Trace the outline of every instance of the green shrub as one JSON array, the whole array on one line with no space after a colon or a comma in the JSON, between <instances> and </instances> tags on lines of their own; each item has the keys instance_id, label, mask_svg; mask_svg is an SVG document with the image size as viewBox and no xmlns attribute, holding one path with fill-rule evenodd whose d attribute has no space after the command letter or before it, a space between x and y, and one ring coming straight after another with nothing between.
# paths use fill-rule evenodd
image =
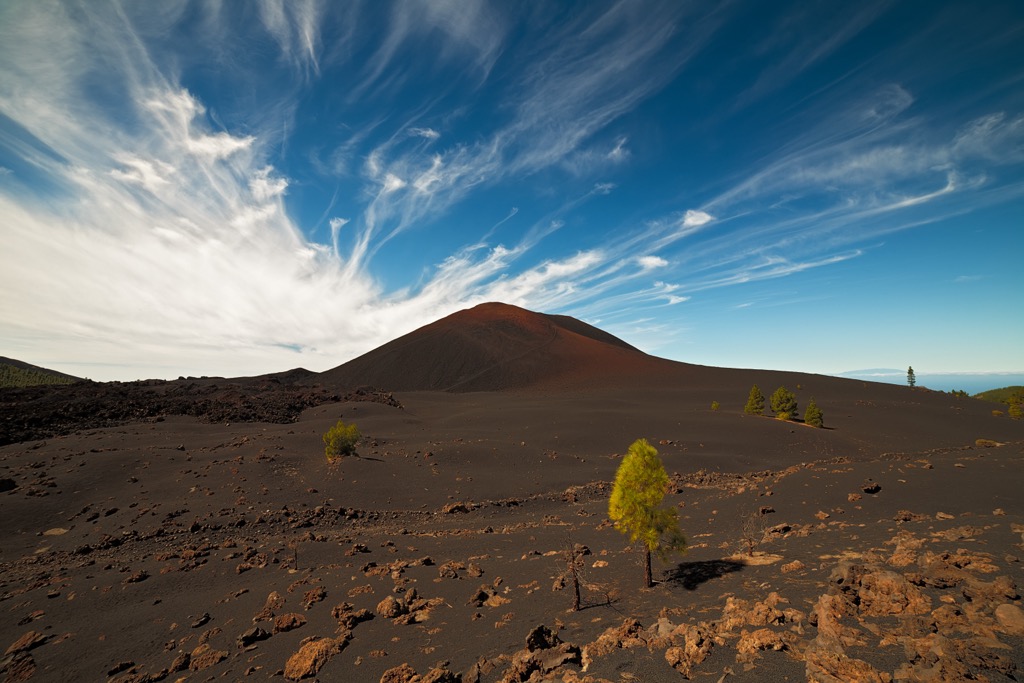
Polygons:
<instances>
[{"instance_id":1,"label":"green shrub","mask_svg":"<svg viewBox=\"0 0 1024 683\"><path fill-rule=\"evenodd\" d=\"M751 388L744 411L746 414L759 415L763 415L765 407L765 398L756 384Z\"/></svg>"},{"instance_id":2,"label":"green shrub","mask_svg":"<svg viewBox=\"0 0 1024 683\"><path fill-rule=\"evenodd\" d=\"M806 424L819 428L823 427L823 413L817 405L812 397L809 402L804 415L804 420Z\"/></svg>"},{"instance_id":3,"label":"green shrub","mask_svg":"<svg viewBox=\"0 0 1024 683\"><path fill-rule=\"evenodd\" d=\"M1000 443L990 439L978 438L980 439L976 439L975 444L978 447L982 447L986 448L995 447L1001 445Z\"/></svg>"},{"instance_id":4,"label":"green shrub","mask_svg":"<svg viewBox=\"0 0 1024 683\"><path fill-rule=\"evenodd\" d=\"M23 368L0 362L0 388L21 387L26 387L44 385L66 385L79 381L72 377L40 369Z\"/></svg>"},{"instance_id":5,"label":"green shrub","mask_svg":"<svg viewBox=\"0 0 1024 683\"><path fill-rule=\"evenodd\" d=\"M782 385L772 395L770 400L771 408L776 414L776 419L787 420L798 414L798 406L795 394L791 392Z\"/></svg>"},{"instance_id":6,"label":"green shrub","mask_svg":"<svg viewBox=\"0 0 1024 683\"><path fill-rule=\"evenodd\" d=\"M1016 419L1021 419L1024 415L1024 409L1020 403L1014 403L1009 406L1008 410L1008 414L1011 418Z\"/></svg>"},{"instance_id":7,"label":"green shrub","mask_svg":"<svg viewBox=\"0 0 1024 683\"><path fill-rule=\"evenodd\" d=\"M1004 414L1004 412L1000 410L996 409L995 409L991 411L991 412L994 417L1002 417Z\"/></svg>"},{"instance_id":8,"label":"green shrub","mask_svg":"<svg viewBox=\"0 0 1024 683\"><path fill-rule=\"evenodd\" d=\"M720 403L717 401L712 401L711 406L711 410L714 411L718 411L720 408Z\"/></svg>"},{"instance_id":9,"label":"green shrub","mask_svg":"<svg viewBox=\"0 0 1024 683\"><path fill-rule=\"evenodd\" d=\"M325 454L329 462L336 458L355 454L357 444L361 436L356 424L347 424L340 420L323 435L323 441L325 445Z\"/></svg>"}]
</instances>

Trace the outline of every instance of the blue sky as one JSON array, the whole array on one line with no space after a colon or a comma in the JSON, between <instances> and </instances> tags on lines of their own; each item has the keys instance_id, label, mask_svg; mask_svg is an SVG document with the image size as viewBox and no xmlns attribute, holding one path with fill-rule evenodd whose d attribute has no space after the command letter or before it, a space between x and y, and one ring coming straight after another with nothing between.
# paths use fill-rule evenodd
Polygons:
<instances>
[{"instance_id":1,"label":"blue sky","mask_svg":"<svg viewBox=\"0 0 1024 683\"><path fill-rule=\"evenodd\" d=\"M861 368L914 366L918 373L1022 371L1024 250L1024 4L940 2L467 2L61 2L13 0L0 4L0 354L96 379L257 374L300 366L322 371L455 310L490 300L579 317L657 355L702 364L836 373Z\"/></svg>"}]
</instances>

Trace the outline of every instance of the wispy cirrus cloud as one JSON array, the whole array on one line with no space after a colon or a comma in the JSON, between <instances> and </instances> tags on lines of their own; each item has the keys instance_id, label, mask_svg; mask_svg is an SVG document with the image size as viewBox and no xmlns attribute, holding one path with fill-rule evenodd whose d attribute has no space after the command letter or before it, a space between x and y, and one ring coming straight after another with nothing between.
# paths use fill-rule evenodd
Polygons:
<instances>
[{"instance_id":1,"label":"wispy cirrus cloud","mask_svg":"<svg viewBox=\"0 0 1024 683\"><path fill-rule=\"evenodd\" d=\"M0 54L19 54L18 67L0 77L0 110L21 131L4 143L62 189L61 203L33 202L15 188L0 194L0 218L9 227L0 282L6 291L24 292L0 303L3 336L17 351L30 349L57 362L75 338L78 358L109 368L109 376L130 379L139 371L161 375L233 373L305 363L319 370L456 309L493 298L540 308L557 308L590 297L590 285L611 287L661 263L651 255L629 274L622 271L630 256L594 248L530 262L530 250L564 224L558 217L536 223L512 247L471 245L446 258L415 287L386 292L366 268L366 256L412 224L438 215L476 187L560 163L590 136L655 89L677 63L649 78L642 75L668 34L656 36L640 54L627 55L629 43L642 35L646 20L620 6L591 20L592 40L615 39L596 76L576 63L586 52L582 42L570 47L556 81L583 102L564 101L536 72L515 86L514 115L484 140L430 152L422 146L442 139L433 126L403 126L367 156L362 173L370 194L352 218L330 218L331 245L311 241L289 215L285 202L294 183L266 160L280 122L239 132L222 128L213 112L156 62L129 16L97 14L84 24L47 6L17 8L17 21L8 24ZM312 2L292 5L261 3L259 19L276 42L286 65L315 75L321 67L320 5ZM85 94L96 58L126 107L115 110ZM49 77L53 62L35 46L59 38L61 59L82 71L62 72L45 91L31 86ZM461 39L470 40L470 25L436 3L428 12ZM476 44L484 71L497 56L497 41ZM614 183L602 182L575 201L589 201L611 192ZM552 151L553 136L543 131L551 120L570 138ZM618 37L610 22L619 16L630 20L627 34ZM625 158L625 138L618 138L609 154ZM340 246L342 232L355 235L350 248ZM618 58L625 59L625 75L611 66ZM131 126L114 124L129 111ZM556 69L560 61L548 55L548 68ZM540 117L550 104L552 118ZM22 59L35 50L37 61Z\"/></svg>"},{"instance_id":2,"label":"wispy cirrus cloud","mask_svg":"<svg viewBox=\"0 0 1024 683\"><path fill-rule=\"evenodd\" d=\"M288 60L301 69L310 71L314 74L319 73L319 58L321 47L320 24L323 12L323 3L319 0L292 0L288 2L277 0L258 0L257 5L259 17L265 28L279 45L282 57Z\"/></svg>"},{"instance_id":3,"label":"wispy cirrus cloud","mask_svg":"<svg viewBox=\"0 0 1024 683\"><path fill-rule=\"evenodd\" d=\"M163 376L330 366L455 309L493 299L627 325L669 337L677 332L645 321L648 311L686 311L712 291L790 276L859 258L880 236L1023 193L1020 182L999 172L1024 160L1024 117L1011 109L970 114L940 127L921 113L913 81L853 72L816 90L729 160L733 175L722 177L711 152L679 155L655 170L649 155L667 134L636 124L636 112L687 70L732 15L734 6L624 1L529 10L491 2L287 3L264 0L251 13L227 4L166 3L150 8L103 4L9 3L0 7L0 221L5 225L5 249L0 255L0 288L20 294L0 300L0 335L14 349L43 349L51 359L73 346L93 362L129 365L117 377L133 378L133 367L160 368ZM750 102L765 99L839 54L885 13L885 3L871 3L827 16L825 35L804 35L787 24L755 48L776 62L742 83ZM623 173L645 164L643 180L676 184L649 205L642 182ZM809 9L794 25L811 23L821 10Z\"/></svg>"},{"instance_id":4,"label":"wispy cirrus cloud","mask_svg":"<svg viewBox=\"0 0 1024 683\"><path fill-rule=\"evenodd\" d=\"M833 6L800 5L790 14L783 14L775 18L774 25L766 26L763 39L753 43L752 50L763 67L754 83L736 98L736 107L744 106L798 78L801 73L822 61L871 25L891 4L891 0L874 0L853 5Z\"/></svg>"}]
</instances>

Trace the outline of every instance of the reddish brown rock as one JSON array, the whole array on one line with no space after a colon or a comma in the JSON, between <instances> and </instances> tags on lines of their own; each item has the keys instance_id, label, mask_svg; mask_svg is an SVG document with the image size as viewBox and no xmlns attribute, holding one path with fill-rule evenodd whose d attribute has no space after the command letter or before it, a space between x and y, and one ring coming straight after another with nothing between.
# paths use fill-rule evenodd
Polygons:
<instances>
[{"instance_id":1,"label":"reddish brown rock","mask_svg":"<svg viewBox=\"0 0 1024 683\"><path fill-rule=\"evenodd\" d=\"M864 616L896 616L906 614L924 614L931 610L930 599L908 581L903 575L890 571L875 571L864 575L859 589L860 611Z\"/></svg>"},{"instance_id":2,"label":"reddish brown rock","mask_svg":"<svg viewBox=\"0 0 1024 683\"><path fill-rule=\"evenodd\" d=\"M387 618L395 618L407 612L404 602L398 600L392 596L386 596L376 607L376 613L382 617Z\"/></svg>"},{"instance_id":3,"label":"reddish brown rock","mask_svg":"<svg viewBox=\"0 0 1024 683\"><path fill-rule=\"evenodd\" d=\"M301 627L307 623L306 619L303 615L296 613L289 613L275 617L273 631L275 633L287 632Z\"/></svg>"},{"instance_id":4,"label":"reddish brown rock","mask_svg":"<svg viewBox=\"0 0 1024 683\"><path fill-rule=\"evenodd\" d=\"M311 609L313 605L324 600L327 596L326 592L322 587L318 586L304 593L303 604L304 608L307 610Z\"/></svg>"},{"instance_id":5,"label":"reddish brown rock","mask_svg":"<svg viewBox=\"0 0 1024 683\"><path fill-rule=\"evenodd\" d=\"M412 683L419 677L415 670L407 663L403 663L384 672L379 683Z\"/></svg>"},{"instance_id":6,"label":"reddish brown rock","mask_svg":"<svg viewBox=\"0 0 1024 683\"><path fill-rule=\"evenodd\" d=\"M253 618L253 622L266 621L273 619L277 611L283 608L285 600L280 594L275 591L269 594L262 609Z\"/></svg>"},{"instance_id":7,"label":"reddish brown rock","mask_svg":"<svg viewBox=\"0 0 1024 683\"><path fill-rule=\"evenodd\" d=\"M697 625L683 625L676 628L672 633L670 637L673 646L666 649L664 656L667 662L684 677L689 677L695 667L705 660L716 643L711 628L705 622Z\"/></svg>"},{"instance_id":8,"label":"reddish brown rock","mask_svg":"<svg viewBox=\"0 0 1024 683\"><path fill-rule=\"evenodd\" d=\"M795 633L781 631L777 631L767 628L761 628L750 632L743 630L736 644L737 653L748 657L764 650L771 650L778 651L788 649L796 639Z\"/></svg>"},{"instance_id":9,"label":"reddish brown rock","mask_svg":"<svg viewBox=\"0 0 1024 683\"><path fill-rule=\"evenodd\" d=\"M585 671L593 658L606 655L619 648L626 649L633 647L646 646L647 642L641 623L635 619L626 618L620 626L608 628L594 641L583 647L582 654L583 667Z\"/></svg>"},{"instance_id":10,"label":"reddish brown rock","mask_svg":"<svg viewBox=\"0 0 1024 683\"><path fill-rule=\"evenodd\" d=\"M825 647L811 647L805 652L806 674L807 680L812 683L890 683L893 679L889 673L879 671L865 661L849 657L840 651L835 651Z\"/></svg>"},{"instance_id":11,"label":"reddish brown rock","mask_svg":"<svg viewBox=\"0 0 1024 683\"><path fill-rule=\"evenodd\" d=\"M789 573L801 570L805 568L805 566L803 562L799 560L795 560L793 561L782 565L780 569L783 574Z\"/></svg>"},{"instance_id":12,"label":"reddish brown rock","mask_svg":"<svg viewBox=\"0 0 1024 683\"><path fill-rule=\"evenodd\" d=\"M340 653L348 643L349 637L347 633L337 638L326 638L314 639L306 643L295 653L288 660L285 666L284 675L287 680L296 681L316 676L322 667L334 656Z\"/></svg>"},{"instance_id":13,"label":"reddish brown rock","mask_svg":"<svg viewBox=\"0 0 1024 683\"><path fill-rule=\"evenodd\" d=\"M1019 606L1006 603L997 606L994 613L997 621L1002 630L1010 635L1024 636L1024 613Z\"/></svg>"},{"instance_id":14,"label":"reddish brown rock","mask_svg":"<svg viewBox=\"0 0 1024 683\"><path fill-rule=\"evenodd\" d=\"M9 655L21 652L26 652L39 646L46 642L47 638L42 634L33 630L30 630L24 634L6 649L5 655Z\"/></svg>"},{"instance_id":15,"label":"reddish brown rock","mask_svg":"<svg viewBox=\"0 0 1024 683\"><path fill-rule=\"evenodd\" d=\"M228 653L225 651L217 650L213 648L207 643L203 643L194 649L191 653L190 658L189 669L193 671L201 671L209 668L228 658Z\"/></svg>"},{"instance_id":16,"label":"reddish brown rock","mask_svg":"<svg viewBox=\"0 0 1024 683\"><path fill-rule=\"evenodd\" d=\"M541 679L548 680L551 674L566 664L581 664L581 652L579 647L562 641L554 631L542 625L532 630L526 638L526 647L513 655L511 665L502 678L501 683L522 683Z\"/></svg>"},{"instance_id":17,"label":"reddish brown rock","mask_svg":"<svg viewBox=\"0 0 1024 683\"><path fill-rule=\"evenodd\" d=\"M860 631L842 623L842 617L852 615L852 606L841 596L829 593L821 595L811 611L809 622L818 629L818 638L821 642L834 643L842 646L861 645L867 644Z\"/></svg>"},{"instance_id":18,"label":"reddish brown rock","mask_svg":"<svg viewBox=\"0 0 1024 683\"><path fill-rule=\"evenodd\" d=\"M0 663L0 673L5 674L4 683L22 683L31 679L36 671L36 665L33 656L23 651L15 654L8 660L6 656Z\"/></svg>"}]
</instances>

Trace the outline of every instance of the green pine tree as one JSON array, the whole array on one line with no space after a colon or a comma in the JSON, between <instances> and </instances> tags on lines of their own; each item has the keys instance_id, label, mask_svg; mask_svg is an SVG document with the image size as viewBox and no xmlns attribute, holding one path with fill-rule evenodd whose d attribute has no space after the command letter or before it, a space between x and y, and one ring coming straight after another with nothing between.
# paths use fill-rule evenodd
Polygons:
<instances>
[{"instance_id":1,"label":"green pine tree","mask_svg":"<svg viewBox=\"0 0 1024 683\"><path fill-rule=\"evenodd\" d=\"M907 381L908 385L912 388L916 385L916 375L911 365L907 372Z\"/></svg>"},{"instance_id":2,"label":"green pine tree","mask_svg":"<svg viewBox=\"0 0 1024 683\"><path fill-rule=\"evenodd\" d=\"M796 396L784 386L780 386L772 395L770 401L771 407L777 419L786 420L793 419L798 413L798 406Z\"/></svg>"},{"instance_id":3,"label":"green pine tree","mask_svg":"<svg viewBox=\"0 0 1024 683\"><path fill-rule=\"evenodd\" d=\"M657 451L644 439L639 439L630 446L618 469L609 504L609 516L616 528L629 537L632 543L640 542L645 558L645 587L653 586L651 563L651 552L657 553L663 561L672 553L685 551L686 542L678 523L678 514L675 508L662 505L669 483L669 478Z\"/></svg>"},{"instance_id":4,"label":"green pine tree","mask_svg":"<svg viewBox=\"0 0 1024 683\"><path fill-rule=\"evenodd\" d=\"M812 397L809 402L805 411L804 418L804 422L809 425L820 428L823 427L823 413L817 405Z\"/></svg>"},{"instance_id":5,"label":"green pine tree","mask_svg":"<svg viewBox=\"0 0 1024 683\"><path fill-rule=\"evenodd\" d=\"M744 411L746 414L757 415L763 415L765 407L765 398L756 384L754 384L751 389L748 398Z\"/></svg>"}]
</instances>

